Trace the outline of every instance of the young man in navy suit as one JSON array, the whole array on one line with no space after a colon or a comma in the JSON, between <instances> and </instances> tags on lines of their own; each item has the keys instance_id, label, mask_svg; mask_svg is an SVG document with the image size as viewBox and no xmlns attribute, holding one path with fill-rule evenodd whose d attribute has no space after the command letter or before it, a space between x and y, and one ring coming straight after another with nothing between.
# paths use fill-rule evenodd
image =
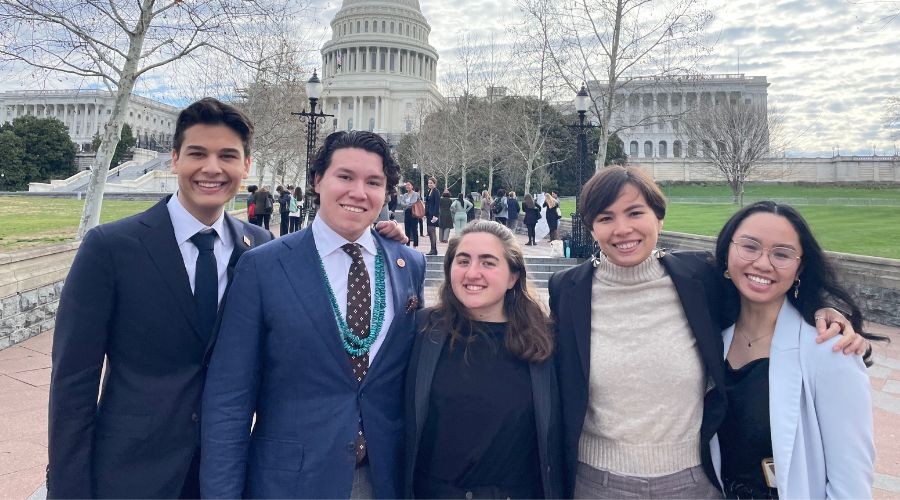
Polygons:
<instances>
[{"instance_id":1,"label":"young man in navy suit","mask_svg":"<svg viewBox=\"0 0 900 500\"><path fill-rule=\"evenodd\" d=\"M405 371L414 335L414 312L422 306L425 256L398 243L380 237L370 230L387 197L398 183L400 172L383 138L368 131L337 132L328 136L311 169L319 208L313 225L246 254L237 267L229 303L225 309L203 399L201 490L205 498L396 498L402 495L402 436L404 429L403 389Z\"/></svg>"}]
</instances>

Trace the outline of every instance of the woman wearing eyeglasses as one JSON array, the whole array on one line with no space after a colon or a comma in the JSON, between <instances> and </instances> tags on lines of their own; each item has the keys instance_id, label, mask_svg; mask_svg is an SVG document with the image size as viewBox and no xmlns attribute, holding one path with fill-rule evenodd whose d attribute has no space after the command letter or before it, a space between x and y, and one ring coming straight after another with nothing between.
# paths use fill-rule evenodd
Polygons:
<instances>
[{"instance_id":1,"label":"woman wearing eyeglasses","mask_svg":"<svg viewBox=\"0 0 900 500\"><path fill-rule=\"evenodd\" d=\"M725 319L733 324L724 331L725 387L729 404L718 435L722 458L721 477L727 498L871 498L874 458L871 397L864 362L857 356L832 356L833 339L819 345L815 341L816 307L828 298L840 300L850 308L852 326L859 333L863 325L860 311L848 293L838 285L834 271L803 218L791 207L767 201L752 204L737 212L723 227L716 244L716 263L725 280ZM884 338L860 333L866 339Z\"/></svg>"}]
</instances>

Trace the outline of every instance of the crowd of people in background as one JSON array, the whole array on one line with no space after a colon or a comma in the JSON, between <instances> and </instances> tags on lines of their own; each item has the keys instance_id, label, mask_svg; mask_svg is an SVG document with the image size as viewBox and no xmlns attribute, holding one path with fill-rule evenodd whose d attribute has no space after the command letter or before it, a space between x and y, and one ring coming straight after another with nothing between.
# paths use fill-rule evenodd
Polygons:
<instances>
[{"instance_id":1,"label":"crowd of people in background","mask_svg":"<svg viewBox=\"0 0 900 500\"><path fill-rule=\"evenodd\" d=\"M248 196L246 200L248 222L269 230L276 201L278 205L279 225L279 234L284 235L301 230L304 211L303 192L302 188L290 185L286 187L276 186L277 200L269 190L268 186L264 185L260 188L256 185L249 185L247 188Z\"/></svg>"}]
</instances>

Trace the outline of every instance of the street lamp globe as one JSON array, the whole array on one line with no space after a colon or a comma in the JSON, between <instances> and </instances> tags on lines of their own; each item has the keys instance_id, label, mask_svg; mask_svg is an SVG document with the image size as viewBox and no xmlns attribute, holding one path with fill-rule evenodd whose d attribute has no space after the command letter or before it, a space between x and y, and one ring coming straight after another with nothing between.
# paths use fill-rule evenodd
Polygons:
<instances>
[{"instance_id":1,"label":"street lamp globe","mask_svg":"<svg viewBox=\"0 0 900 500\"><path fill-rule=\"evenodd\" d=\"M321 94L323 87L323 85L317 75L315 69L312 77L308 81L306 85L306 89L307 95L310 100L318 100Z\"/></svg>"},{"instance_id":2,"label":"street lamp globe","mask_svg":"<svg viewBox=\"0 0 900 500\"><path fill-rule=\"evenodd\" d=\"M574 100L574 105L576 110L579 114L584 113L587 111L590 102L590 98L583 82L580 91L578 91Z\"/></svg>"}]
</instances>

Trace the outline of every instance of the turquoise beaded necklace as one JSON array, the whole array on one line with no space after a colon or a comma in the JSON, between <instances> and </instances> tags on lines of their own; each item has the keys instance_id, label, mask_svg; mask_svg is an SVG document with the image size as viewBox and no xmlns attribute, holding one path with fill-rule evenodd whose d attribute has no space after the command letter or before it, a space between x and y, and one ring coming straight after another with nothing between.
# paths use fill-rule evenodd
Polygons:
<instances>
[{"instance_id":1,"label":"turquoise beaded necklace","mask_svg":"<svg viewBox=\"0 0 900 500\"><path fill-rule=\"evenodd\" d=\"M361 356L366 354L379 336L384 321L385 297L384 254L379 245L375 261L375 300L370 322L370 331L368 337L362 338L353 333L340 311L334 292L331 286L321 257L317 254L320 269L324 278L332 311L337 322L339 333L344 350L351 356Z\"/></svg>"}]
</instances>

